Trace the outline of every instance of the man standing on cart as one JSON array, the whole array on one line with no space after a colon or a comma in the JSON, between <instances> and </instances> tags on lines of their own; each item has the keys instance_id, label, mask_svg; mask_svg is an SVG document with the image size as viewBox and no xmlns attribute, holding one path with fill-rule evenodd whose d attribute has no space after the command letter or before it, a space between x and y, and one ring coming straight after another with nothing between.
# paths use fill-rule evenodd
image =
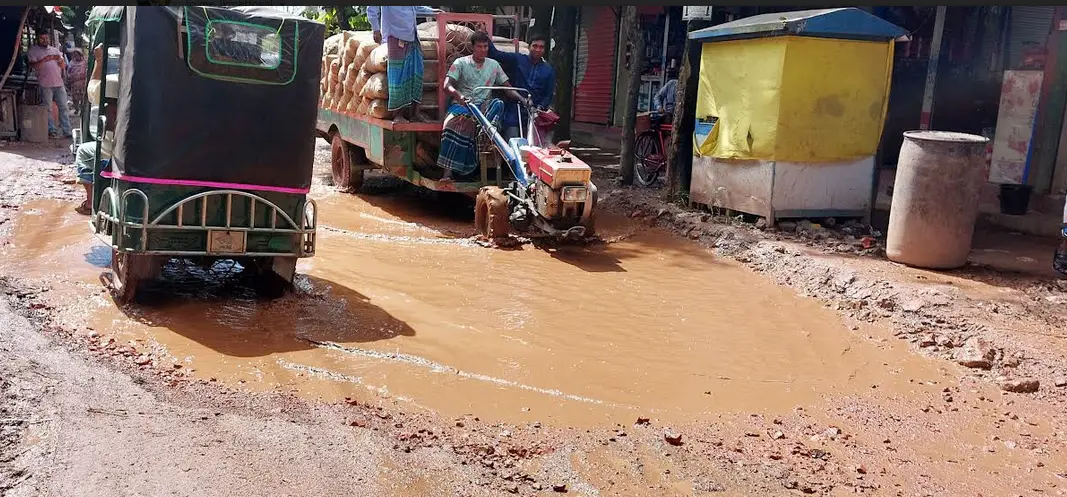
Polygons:
<instances>
[{"instance_id":1,"label":"man standing on cart","mask_svg":"<svg viewBox=\"0 0 1067 497\"><path fill-rule=\"evenodd\" d=\"M396 114L397 120L422 121L419 109L423 92L423 77L424 63L416 25L416 16L430 16L438 14L441 10L423 6L369 6L367 10L368 20L373 30L374 42L381 44L384 40L388 48L388 64L387 68L388 90L388 110Z\"/></svg>"},{"instance_id":2,"label":"man standing on cart","mask_svg":"<svg viewBox=\"0 0 1067 497\"><path fill-rule=\"evenodd\" d=\"M552 105L554 96L555 74L553 69L544 59L548 45L548 37L543 34L534 34L529 43L529 55L525 56L519 53L508 53L499 50L490 42L488 57L499 62L515 85L529 91L534 106L546 110ZM509 105L504 109L503 124L505 130L504 137L508 139L519 136L519 123L526 123L528 119L525 108L520 116L518 107Z\"/></svg>"},{"instance_id":3,"label":"man standing on cart","mask_svg":"<svg viewBox=\"0 0 1067 497\"><path fill-rule=\"evenodd\" d=\"M498 62L488 57L490 38L487 33L478 31L470 37L473 54L458 58L450 66L443 84L443 91L453 99L443 125L438 165L446 170L446 178L467 176L475 171L478 167L476 141L478 126L468 107L477 106L490 122L497 122L504 105L500 99L491 98L491 90L478 87L501 86L510 86L508 78ZM513 90L506 90L509 98L519 102L525 98Z\"/></svg>"}]
</instances>

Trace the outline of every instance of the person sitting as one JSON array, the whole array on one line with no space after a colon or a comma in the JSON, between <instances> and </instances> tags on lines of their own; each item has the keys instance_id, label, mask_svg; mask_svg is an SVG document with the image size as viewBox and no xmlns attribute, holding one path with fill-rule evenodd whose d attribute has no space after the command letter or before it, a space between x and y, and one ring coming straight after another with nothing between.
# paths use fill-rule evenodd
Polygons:
<instances>
[{"instance_id":1,"label":"person sitting","mask_svg":"<svg viewBox=\"0 0 1067 497\"><path fill-rule=\"evenodd\" d=\"M656 111L663 114L673 114L677 91L677 71L672 70L668 75L668 80L660 89L655 96L654 101Z\"/></svg>"},{"instance_id":2,"label":"person sitting","mask_svg":"<svg viewBox=\"0 0 1067 497\"><path fill-rule=\"evenodd\" d=\"M484 86L512 86L499 63L488 57L490 38L486 32L475 32L470 39L474 54L458 58L450 66L443 84L443 91L454 100L444 121L438 161L438 165L446 171L445 178L468 176L476 170L478 165L476 143L478 124L468 108L476 105L491 122L498 120L503 107L502 100L491 97L491 90L477 88ZM508 97L517 101L524 100L515 90L507 90Z\"/></svg>"},{"instance_id":3,"label":"person sitting","mask_svg":"<svg viewBox=\"0 0 1067 497\"><path fill-rule=\"evenodd\" d=\"M103 54L103 45L98 45L94 50L94 69L87 86L86 94L89 100L94 105L101 106L105 117L105 132L103 138L100 142L100 160L110 159L114 138L114 131L117 114L119 87L118 74L109 74L106 79L105 89L106 95L102 103L100 96L101 77L104 71L105 60ZM75 210L80 214L87 215L91 213L92 199L92 188L95 174L94 165L98 162L96 157L97 149L97 141L89 141L79 145L76 151L74 165L77 176L77 182L83 185L87 198ZM90 123L92 133L96 133L96 123Z\"/></svg>"}]
</instances>

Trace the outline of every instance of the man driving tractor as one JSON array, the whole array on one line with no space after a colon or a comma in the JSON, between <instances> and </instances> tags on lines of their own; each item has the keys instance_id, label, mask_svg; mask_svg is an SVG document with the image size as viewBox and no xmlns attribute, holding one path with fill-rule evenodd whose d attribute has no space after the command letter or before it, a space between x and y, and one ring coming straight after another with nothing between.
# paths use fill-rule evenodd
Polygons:
<instances>
[{"instance_id":1,"label":"man driving tractor","mask_svg":"<svg viewBox=\"0 0 1067 497\"><path fill-rule=\"evenodd\" d=\"M474 172L478 167L476 141L478 129L476 121L469 111L469 106L477 106L491 122L497 123L504 105L500 99L491 98L491 90L477 87L492 86L512 86L499 63L488 57L490 38L486 32L475 32L470 39L474 54L456 59L449 68L442 89L453 101L444 120L438 165L446 170L445 178L464 177ZM515 101L525 101L529 107L533 103L513 90L506 90L508 97Z\"/></svg>"}]
</instances>

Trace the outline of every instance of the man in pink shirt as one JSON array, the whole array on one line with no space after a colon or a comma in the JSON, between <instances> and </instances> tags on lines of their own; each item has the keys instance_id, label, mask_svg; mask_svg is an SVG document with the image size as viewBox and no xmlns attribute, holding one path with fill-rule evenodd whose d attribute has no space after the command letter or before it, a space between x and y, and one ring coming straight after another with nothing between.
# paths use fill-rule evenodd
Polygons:
<instances>
[{"instance_id":1,"label":"man in pink shirt","mask_svg":"<svg viewBox=\"0 0 1067 497\"><path fill-rule=\"evenodd\" d=\"M51 46L49 33L41 31L37 36L37 44L28 49L28 59L37 76L41 98L41 105L49 108L48 115L48 125L50 137L56 137L57 133L50 109L51 104L55 102L58 108L58 113L60 124L64 137L71 137L71 126L68 113L68 97L63 76L66 66L66 61L63 55L57 47Z\"/></svg>"}]
</instances>

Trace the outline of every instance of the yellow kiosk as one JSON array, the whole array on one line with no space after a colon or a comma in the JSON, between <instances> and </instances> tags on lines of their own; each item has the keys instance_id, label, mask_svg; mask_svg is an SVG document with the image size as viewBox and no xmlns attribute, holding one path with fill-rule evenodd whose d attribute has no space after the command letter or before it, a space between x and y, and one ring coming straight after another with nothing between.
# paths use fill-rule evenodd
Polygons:
<instances>
[{"instance_id":1,"label":"yellow kiosk","mask_svg":"<svg viewBox=\"0 0 1067 497\"><path fill-rule=\"evenodd\" d=\"M837 8L758 15L690 33L689 39L702 42L693 165L690 193L691 202L720 207L766 217L770 221L783 218L866 217L871 202L876 152L879 144L888 101L894 40L907 33L901 28L857 8Z\"/></svg>"}]
</instances>

